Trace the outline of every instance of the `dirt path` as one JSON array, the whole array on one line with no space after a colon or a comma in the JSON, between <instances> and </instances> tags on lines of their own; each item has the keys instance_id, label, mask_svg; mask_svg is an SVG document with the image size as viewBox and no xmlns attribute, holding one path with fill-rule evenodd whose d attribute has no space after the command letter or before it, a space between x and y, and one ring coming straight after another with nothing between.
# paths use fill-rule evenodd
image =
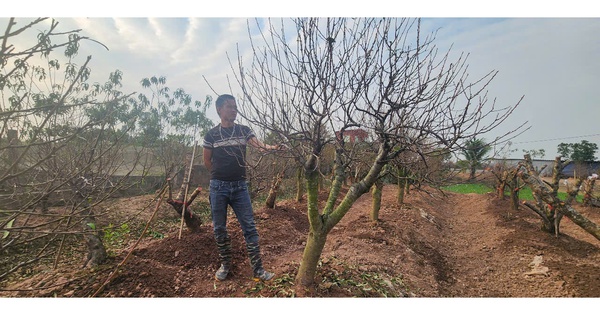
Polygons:
<instances>
[{"instance_id":1,"label":"dirt path","mask_svg":"<svg viewBox=\"0 0 600 315\"><path fill-rule=\"evenodd\" d=\"M563 221L563 235L557 238L539 230L539 219L528 209L511 210L507 201L500 201L489 195L466 194L453 197L452 215L448 216L448 229L445 234L447 256L451 266L451 275L455 281L443 289L443 295L461 297L549 297L600 296L597 259L599 252L598 242L568 220Z\"/></svg>"}]
</instances>

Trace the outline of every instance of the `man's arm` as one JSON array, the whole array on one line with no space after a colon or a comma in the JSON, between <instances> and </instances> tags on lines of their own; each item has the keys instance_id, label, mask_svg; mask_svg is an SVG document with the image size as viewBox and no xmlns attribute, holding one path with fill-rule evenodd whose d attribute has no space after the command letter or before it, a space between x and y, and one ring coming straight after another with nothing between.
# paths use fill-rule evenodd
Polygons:
<instances>
[{"instance_id":1,"label":"man's arm","mask_svg":"<svg viewBox=\"0 0 600 315\"><path fill-rule=\"evenodd\" d=\"M203 149L203 156L204 164L208 171L210 171L212 166L211 158L212 156L212 150L205 147Z\"/></svg>"},{"instance_id":2,"label":"man's arm","mask_svg":"<svg viewBox=\"0 0 600 315\"><path fill-rule=\"evenodd\" d=\"M280 145L278 146L265 144L259 140L258 139L257 137L253 136L248 141L250 145L261 150L278 150L282 149L282 146Z\"/></svg>"}]
</instances>

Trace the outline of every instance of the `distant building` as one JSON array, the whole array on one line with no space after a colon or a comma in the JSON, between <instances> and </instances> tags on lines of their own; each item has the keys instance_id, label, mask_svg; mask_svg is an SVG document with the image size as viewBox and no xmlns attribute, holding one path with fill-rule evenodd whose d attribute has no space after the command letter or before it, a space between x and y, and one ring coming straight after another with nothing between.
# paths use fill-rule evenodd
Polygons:
<instances>
[{"instance_id":1,"label":"distant building","mask_svg":"<svg viewBox=\"0 0 600 315\"><path fill-rule=\"evenodd\" d=\"M591 162L577 163L572 163L568 165L563 169L562 174L568 177L582 176L586 177L593 174L597 174L600 170L600 162L596 161Z\"/></svg>"},{"instance_id":2,"label":"distant building","mask_svg":"<svg viewBox=\"0 0 600 315\"><path fill-rule=\"evenodd\" d=\"M343 136L345 141L347 141L351 143L360 142L364 142L368 140L369 136L367 132L364 130L359 128L357 129L348 129L343 131L338 131L336 132L336 136L339 140Z\"/></svg>"}]
</instances>

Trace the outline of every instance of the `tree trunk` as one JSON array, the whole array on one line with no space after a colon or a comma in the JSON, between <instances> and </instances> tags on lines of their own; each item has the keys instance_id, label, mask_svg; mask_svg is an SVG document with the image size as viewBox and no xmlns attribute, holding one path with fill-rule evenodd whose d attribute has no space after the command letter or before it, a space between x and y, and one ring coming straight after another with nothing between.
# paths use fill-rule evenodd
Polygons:
<instances>
[{"instance_id":1,"label":"tree trunk","mask_svg":"<svg viewBox=\"0 0 600 315\"><path fill-rule=\"evenodd\" d=\"M325 179L324 175L322 175L320 174L318 178L318 191L320 191L324 189L324 177Z\"/></svg>"},{"instance_id":2,"label":"tree trunk","mask_svg":"<svg viewBox=\"0 0 600 315\"><path fill-rule=\"evenodd\" d=\"M561 213L568 217L571 221L579 226L600 241L600 226L579 213L573 208L569 205L565 205L560 208Z\"/></svg>"},{"instance_id":3,"label":"tree trunk","mask_svg":"<svg viewBox=\"0 0 600 315\"><path fill-rule=\"evenodd\" d=\"M103 263L107 257L105 246L103 244L100 231L97 227L94 214L87 200L83 199L80 204L85 210L81 212L84 216L82 221L84 234L83 233L88 252L83 267L90 267L97 266Z\"/></svg>"},{"instance_id":4,"label":"tree trunk","mask_svg":"<svg viewBox=\"0 0 600 315\"><path fill-rule=\"evenodd\" d=\"M282 172L278 174L277 175L271 187L268 195L265 202L266 207L271 209L274 208L278 192L282 181L283 174Z\"/></svg>"},{"instance_id":5,"label":"tree trunk","mask_svg":"<svg viewBox=\"0 0 600 315\"><path fill-rule=\"evenodd\" d=\"M106 249L102 241L101 232L97 225L93 211L89 201L93 185L88 179L88 177L83 175L72 184L71 188L73 192L73 205L74 209L82 209L81 214L83 217L81 223L82 225L83 235L88 251L83 267L91 267L99 265L103 263L107 257Z\"/></svg>"},{"instance_id":6,"label":"tree trunk","mask_svg":"<svg viewBox=\"0 0 600 315\"><path fill-rule=\"evenodd\" d=\"M359 197L368 192L378 179L385 164L383 161L388 159L386 148L386 144L381 144L379 153L370 170L365 177L360 181L351 186L339 204L335 207L335 202L338 198L340 190L344 180L344 175L343 168L337 168L328 199L323 209L322 214L319 212L318 183L319 172L315 171L317 162L314 156L305 163L305 176L307 184L307 212L309 224L309 231L302 261L296 278L297 284L306 287L313 285L319 259L322 253L326 240L328 234L333 228L344 216ZM336 160L337 166L341 164L341 156L336 154Z\"/></svg>"},{"instance_id":7,"label":"tree trunk","mask_svg":"<svg viewBox=\"0 0 600 315\"><path fill-rule=\"evenodd\" d=\"M501 181L501 182L498 183L497 190L497 198L503 200L505 197L504 193L506 185L506 183Z\"/></svg>"},{"instance_id":8,"label":"tree trunk","mask_svg":"<svg viewBox=\"0 0 600 315\"><path fill-rule=\"evenodd\" d=\"M533 211L538 214L542 221L541 230L545 232L551 233L555 233L556 223L555 219L553 214L549 215L548 211L545 211L545 208L542 206L541 208L539 205L535 205L529 202L524 202L524 205Z\"/></svg>"},{"instance_id":9,"label":"tree trunk","mask_svg":"<svg viewBox=\"0 0 600 315\"><path fill-rule=\"evenodd\" d=\"M588 207L593 205L593 191L595 184L596 179L594 178L589 178L585 180L584 179L582 187L583 199L583 205Z\"/></svg>"},{"instance_id":10,"label":"tree trunk","mask_svg":"<svg viewBox=\"0 0 600 315\"><path fill-rule=\"evenodd\" d=\"M527 171L518 173L518 175L523 181L529 185L532 191L536 204L534 205L528 202L523 204L541 216L542 222L541 230L558 235L560 227L560 221L562 217L556 208L563 202L557 198L558 189L557 185L559 176L564 166L558 156L555 160L553 170L553 180L552 184L548 184L541 179L538 173L533 166L529 155L525 155L525 161L523 165Z\"/></svg>"},{"instance_id":11,"label":"tree trunk","mask_svg":"<svg viewBox=\"0 0 600 315\"><path fill-rule=\"evenodd\" d=\"M42 214L46 214L48 213L49 201L49 193L44 193L44 194L40 199L40 206L41 210L40 210Z\"/></svg>"},{"instance_id":12,"label":"tree trunk","mask_svg":"<svg viewBox=\"0 0 600 315\"><path fill-rule=\"evenodd\" d=\"M381 205L382 190L383 186L383 182L382 180L378 180L372 188L372 208L370 217L372 222L375 223L379 221L379 212Z\"/></svg>"},{"instance_id":13,"label":"tree trunk","mask_svg":"<svg viewBox=\"0 0 600 315\"><path fill-rule=\"evenodd\" d=\"M518 188L516 189L511 189L511 193L510 197L511 201L511 205L512 209L516 211L517 210L519 209L519 202L520 204L519 196L519 192Z\"/></svg>"},{"instance_id":14,"label":"tree trunk","mask_svg":"<svg viewBox=\"0 0 600 315\"><path fill-rule=\"evenodd\" d=\"M314 284L314 281L319 260L321 256L325 243L326 243L327 233L316 233L312 231L308 233L307 243L303 251L303 255L296 279L297 283L306 288Z\"/></svg>"},{"instance_id":15,"label":"tree trunk","mask_svg":"<svg viewBox=\"0 0 600 315\"><path fill-rule=\"evenodd\" d=\"M517 210L519 209L519 193L520 189L518 180L514 175L511 179L511 182L509 186L510 188L510 196L512 209L516 211Z\"/></svg>"},{"instance_id":16,"label":"tree trunk","mask_svg":"<svg viewBox=\"0 0 600 315\"><path fill-rule=\"evenodd\" d=\"M199 216L190 210L190 205L197 196L201 191L201 189L199 186L192 194L184 206L184 202L181 200L174 200L170 198L165 201L172 206L180 217L185 207L185 213L183 216L186 226L191 232L195 233L199 233L201 230L201 226L202 222Z\"/></svg>"},{"instance_id":17,"label":"tree trunk","mask_svg":"<svg viewBox=\"0 0 600 315\"><path fill-rule=\"evenodd\" d=\"M308 287L314 283L314 279L318 262L325 244L327 235L322 215L319 214L318 185L318 172L314 171L314 167L309 163L305 170L305 174L307 186L307 212L309 223L309 231L307 239L307 243L304 249L303 256L296 278L297 283L303 287ZM313 171L306 171L306 169L313 169ZM339 181L339 176L334 182ZM311 162L316 163L316 161Z\"/></svg>"},{"instance_id":18,"label":"tree trunk","mask_svg":"<svg viewBox=\"0 0 600 315\"><path fill-rule=\"evenodd\" d=\"M300 167L299 167L296 173L296 185L297 183L296 190L296 201L299 202L302 200L302 196L304 195L304 190L303 173L303 169Z\"/></svg>"},{"instance_id":19,"label":"tree trunk","mask_svg":"<svg viewBox=\"0 0 600 315\"><path fill-rule=\"evenodd\" d=\"M397 173L397 184L398 188L397 193L397 201L398 205L402 205L404 202L404 197L407 192L407 188L406 188L408 183L407 172L403 167L399 167Z\"/></svg>"},{"instance_id":20,"label":"tree trunk","mask_svg":"<svg viewBox=\"0 0 600 315\"><path fill-rule=\"evenodd\" d=\"M503 200L504 200L505 196L505 189L507 185L508 177L508 172L505 168L507 167L503 166L499 171L492 171L495 176L496 176L498 180L497 189L497 195L498 199Z\"/></svg>"},{"instance_id":21,"label":"tree trunk","mask_svg":"<svg viewBox=\"0 0 600 315\"><path fill-rule=\"evenodd\" d=\"M402 178L399 178L398 181L397 188L398 186L397 193L397 201L398 205L403 205L404 203L405 188L406 184L406 179Z\"/></svg>"}]
</instances>

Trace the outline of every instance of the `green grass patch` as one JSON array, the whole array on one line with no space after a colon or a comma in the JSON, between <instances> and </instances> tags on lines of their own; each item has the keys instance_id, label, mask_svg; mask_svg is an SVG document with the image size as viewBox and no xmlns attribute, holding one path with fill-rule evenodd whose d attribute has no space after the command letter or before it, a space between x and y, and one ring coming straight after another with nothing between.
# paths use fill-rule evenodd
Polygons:
<instances>
[{"instance_id":1,"label":"green grass patch","mask_svg":"<svg viewBox=\"0 0 600 315\"><path fill-rule=\"evenodd\" d=\"M461 184L457 184L448 186L444 186L440 188L443 190L452 192L465 194L470 193L484 194L493 191L493 189L488 186L484 184L478 183L465 183Z\"/></svg>"},{"instance_id":2,"label":"green grass patch","mask_svg":"<svg viewBox=\"0 0 600 315\"><path fill-rule=\"evenodd\" d=\"M532 191L529 187L525 187L520 190L519 191L519 199L522 200L527 200L529 201L534 200L533 196ZM505 191L505 195L510 196L510 192L509 191Z\"/></svg>"},{"instance_id":3,"label":"green grass patch","mask_svg":"<svg viewBox=\"0 0 600 315\"><path fill-rule=\"evenodd\" d=\"M465 183L459 184L445 186L440 189L452 192L465 194L470 193L484 194L490 192L494 191L494 189L484 184L478 183ZM530 187L523 187L519 192L519 199L529 201L534 200L533 194ZM558 192L558 199L565 200L567 196L567 192ZM576 198L577 202L582 203L583 197L580 193ZM510 191L505 191L505 195L510 196Z\"/></svg>"},{"instance_id":4,"label":"green grass patch","mask_svg":"<svg viewBox=\"0 0 600 315\"><path fill-rule=\"evenodd\" d=\"M521 200L525 200L530 201L534 200L533 194L531 188L527 187L523 187L519 192L519 199ZM557 196L560 200L564 200L567 198L568 194L565 192L561 192L559 191L557 195ZM583 196L580 194L576 197L576 201L581 203L583 200ZM506 191L504 195L510 195L510 192Z\"/></svg>"}]
</instances>

